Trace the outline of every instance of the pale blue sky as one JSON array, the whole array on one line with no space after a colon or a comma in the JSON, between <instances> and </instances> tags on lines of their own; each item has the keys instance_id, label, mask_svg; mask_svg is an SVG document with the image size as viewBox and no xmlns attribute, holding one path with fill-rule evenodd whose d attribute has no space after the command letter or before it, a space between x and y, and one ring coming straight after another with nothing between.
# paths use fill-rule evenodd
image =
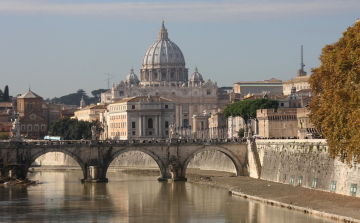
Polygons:
<instances>
[{"instance_id":1,"label":"pale blue sky","mask_svg":"<svg viewBox=\"0 0 360 223\"><path fill-rule=\"evenodd\" d=\"M163 18L169 33L169 38L179 46L183 52L190 77L196 66L205 79L209 78L220 86L231 86L238 81L254 81L275 78L286 80L296 76L296 72L300 67L300 46L304 44L304 57L305 69L310 75L310 69L320 65L318 58L324 45L336 42L347 28L353 25L360 14L360 0L296 0L190 1L161 0L157 1L76 0L18 0L4 1L0 0L0 70L1 74L0 89L9 85L11 95L24 94L30 85L33 91L45 98L57 97L84 89L90 96L90 91L101 88L107 88L107 73L116 76L110 81L117 83L125 78L132 66L138 75L144 54L149 46L156 40Z\"/></svg>"}]
</instances>

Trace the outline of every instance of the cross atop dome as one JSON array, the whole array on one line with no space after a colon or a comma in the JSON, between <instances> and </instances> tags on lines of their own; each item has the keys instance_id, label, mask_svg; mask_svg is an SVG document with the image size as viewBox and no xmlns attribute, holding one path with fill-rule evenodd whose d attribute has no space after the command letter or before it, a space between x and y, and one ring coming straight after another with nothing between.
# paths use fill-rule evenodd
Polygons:
<instances>
[{"instance_id":1,"label":"cross atop dome","mask_svg":"<svg viewBox=\"0 0 360 223\"><path fill-rule=\"evenodd\" d=\"M169 40L168 35L167 29L165 28L164 24L164 20L162 20L162 25L160 30L159 31L158 40Z\"/></svg>"}]
</instances>

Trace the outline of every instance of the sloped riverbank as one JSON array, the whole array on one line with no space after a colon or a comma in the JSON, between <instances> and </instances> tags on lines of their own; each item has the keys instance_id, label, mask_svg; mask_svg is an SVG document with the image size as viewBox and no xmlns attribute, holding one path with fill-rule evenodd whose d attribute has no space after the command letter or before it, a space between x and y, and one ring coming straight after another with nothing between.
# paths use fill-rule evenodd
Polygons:
<instances>
[{"instance_id":1,"label":"sloped riverbank","mask_svg":"<svg viewBox=\"0 0 360 223\"><path fill-rule=\"evenodd\" d=\"M360 199L355 197L341 195L328 192L310 189L286 184L278 183L246 177L235 177L234 173L225 172L194 169L188 169L186 175L188 182L200 184L212 187L227 189L230 193L247 199L251 199L277 206L289 209L291 211L301 211L305 214L312 214L344 222L360 222ZM131 169L129 170L124 170L124 172L137 175L144 174L148 175L151 174L155 176L159 174L159 170L152 169L148 170L140 169Z\"/></svg>"}]
</instances>

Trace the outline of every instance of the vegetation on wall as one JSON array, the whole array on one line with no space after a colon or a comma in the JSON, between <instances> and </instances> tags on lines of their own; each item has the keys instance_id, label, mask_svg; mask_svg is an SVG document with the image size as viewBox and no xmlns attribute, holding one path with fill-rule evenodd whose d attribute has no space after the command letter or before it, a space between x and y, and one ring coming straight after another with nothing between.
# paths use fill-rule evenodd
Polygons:
<instances>
[{"instance_id":1,"label":"vegetation on wall","mask_svg":"<svg viewBox=\"0 0 360 223\"><path fill-rule=\"evenodd\" d=\"M349 165L352 160L360 161L360 151L359 147L360 137L360 45L360 21L353 26L348 28L338 42L328 45L324 47L320 56L321 66L312 70L312 74L309 80L312 92L314 96L309 106L310 114L310 119L318 131L326 137L331 157L341 156Z\"/></svg>"},{"instance_id":2,"label":"vegetation on wall","mask_svg":"<svg viewBox=\"0 0 360 223\"><path fill-rule=\"evenodd\" d=\"M98 134L102 131L102 127L101 129L99 121L88 122L86 121L78 121L77 119L63 118L59 119L59 120L52 122L50 129L50 132L52 136L60 136L65 140L79 140L83 139L90 140L92 137L91 127L94 126L98 126L97 133Z\"/></svg>"},{"instance_id":3,"label":"vegetation on wall","mask_svg":"<svg viewBox=\"0 0 360 223\"><path fill-rule=\"evenodd\" d=\"M256 119L256 110L261 109L278 108L278 102L275 100L260 98L261 99L248 100L244 100L233 103L229 105L224 109L223 114L225 118L227 118L231 116L234 117L238 116L242 117L245 121L247 123L249 119Z\"/></svg>"}]
</instances>

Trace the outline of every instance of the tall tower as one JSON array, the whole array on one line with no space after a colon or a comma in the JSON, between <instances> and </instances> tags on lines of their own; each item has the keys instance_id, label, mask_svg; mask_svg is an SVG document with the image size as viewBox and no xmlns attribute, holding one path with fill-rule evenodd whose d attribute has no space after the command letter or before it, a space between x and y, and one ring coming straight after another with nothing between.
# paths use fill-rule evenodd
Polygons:
<instances>
[{"instance_id":1,"label":"tall tower","mask_svg":"<svg viewBox=\"0 0 360 223\"><path fill-rule=\"evenodd\" d=\"M305 64L303 62L303 45L301 45L301 61L300 68L297 72L297 77L306 76L307 74L308 73L304 71L304 68Z\"/></svg>"}]
</instances>

